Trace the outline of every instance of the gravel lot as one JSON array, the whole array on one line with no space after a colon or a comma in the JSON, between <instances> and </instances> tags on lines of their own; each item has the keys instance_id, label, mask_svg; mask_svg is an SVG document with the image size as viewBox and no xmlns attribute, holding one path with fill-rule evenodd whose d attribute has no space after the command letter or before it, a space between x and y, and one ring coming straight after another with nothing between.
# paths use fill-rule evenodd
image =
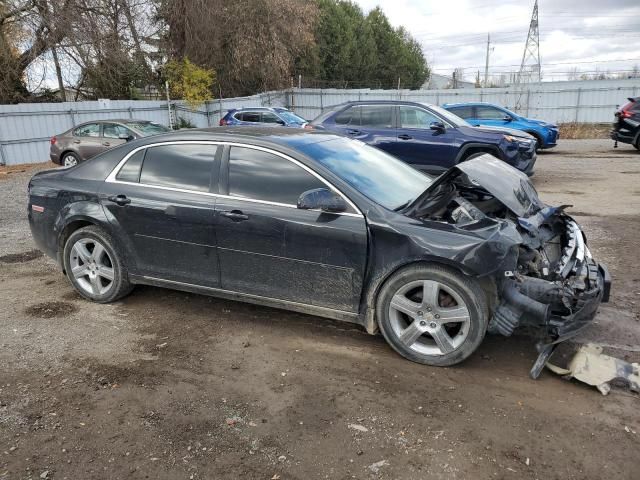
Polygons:
<instances>
[{"instance_id":1,"label":"gravel lot","mask_svg":"<svg viewBox=\"0 0 640 480\"><path fill-rule=\"evenodd\" d=\"M51 167L51 163L26 168L0 169L0 479L113 479L124 478L183 479L244 478L255 479L368 478L409 479L516 479L637 479L640 444L639 396L618 388L605 398L596 390L545 371L538 382L526 376L536 354L529 339L490 337L470 360L455 368L430 368L405 361L388 348L381 337L370 336L354 326L293 313L149 287L138 287L131 296L113 305L94 305L79 298L51 260L38 254L30 238L26 218L26 185L33 170ZM579 340L598 342L620 357L640 361L640 153L625 145L614 151L611 140L562 141L556 149L540 154L534 182L546 203L574 205L570 210L587 231L594 256L609 265L614 281L611 303L602 307L595 323Z\"/></svg>"}]
</instances>

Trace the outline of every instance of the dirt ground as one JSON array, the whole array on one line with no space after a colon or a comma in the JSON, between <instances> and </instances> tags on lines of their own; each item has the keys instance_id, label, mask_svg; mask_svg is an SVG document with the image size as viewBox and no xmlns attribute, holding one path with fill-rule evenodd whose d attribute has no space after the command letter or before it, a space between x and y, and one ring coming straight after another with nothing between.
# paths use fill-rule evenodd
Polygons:
<instances>
[{"instance_id":1,"label":"dirt ground","mask_svg":"<svg viewBox=\"0 0 640 480\"><path fill-rule=\"evenodd\" d=\"M575 381L567 381L547 371L535 382L527 373L536 355L531 341L525 337L488 337L477 354L456 368L432 368L407 362L392 351L380 336L370 336L355 326L288 312L149 287L136 288L131 296L110 306L82 301L52 261L33 249L26 219L26 186L31 173L42 166L0 170L0 479L351 479L603 479L637 479L640 444L639 396L615 388L608 396ZM570 209L586 230L594 256L609 265L614 281L611 303L602 307L595 323L580 341L597 341L619 356L636 361L640 360L640 153L625 145L614 151L611 141L562 141L556 149L541 154L534 181L545 202L574 205Z\"/></svg>"}]
</instances>

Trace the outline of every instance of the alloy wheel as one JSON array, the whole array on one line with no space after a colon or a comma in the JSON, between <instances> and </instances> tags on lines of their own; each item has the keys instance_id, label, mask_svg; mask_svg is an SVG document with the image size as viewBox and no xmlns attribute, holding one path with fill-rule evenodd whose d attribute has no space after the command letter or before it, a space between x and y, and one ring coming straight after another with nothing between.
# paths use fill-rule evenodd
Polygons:
<instances>
[{"instance_id":1,"label":"alloy wheel","mask_svg":"<svg viewBox=\"0 0 640 480\"><path fill-rule=\"evenodd\" d=\"M470 317L469 310L459 294L449 286L434 280L421 280L407 283L395 292L389 306L389 316L392 329L400 342L407 348L423 355L439 356L451 353L460 347L468 337L470 325Z\"/></svg>"},{"instance_id":2,"label":"alloy wheel","mask_svg":"<svg viewBox=\"0 0 640 480\"><path fill-rule=\"evenodd\" d=\"M64 166L71 167L69 166L74 166L78 164L78 160L76 156L71 154L69 154L64 157Z\"/></svg>"},{"instance_id":3,"label":"alloy wheel","mask_svg":"<svg viewBox=\"0 0 640 480\"><path fill-rule=\"evenodd\" d=\"M69 257L71 269L71 273L80 287L86 292L93 295L104 295L111 289L114 283L114 265L112 260L104 246L98 241L92 238L84 238L75 242L69 253Z\"/></svg>"}]
</instances>

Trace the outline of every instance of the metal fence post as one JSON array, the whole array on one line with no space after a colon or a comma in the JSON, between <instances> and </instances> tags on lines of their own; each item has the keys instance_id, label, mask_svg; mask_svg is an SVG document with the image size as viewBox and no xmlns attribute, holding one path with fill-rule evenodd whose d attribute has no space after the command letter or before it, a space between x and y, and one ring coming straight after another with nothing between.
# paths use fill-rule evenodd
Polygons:
<instances>
[{"instance_id":1,"label":"metal fence post","mask_svg":"<svg viewBox=\"0 0 640 480\"><path fill-rule=\"evenodd\" d=\"M130 106L128 109L129 114L129 118L132 119L133 119L133 107Z\"/></svg>"},{"instance_id":2,"label":"metal fence post","mask_svg":"<svg viewBox=\"0 0 640 480\"><path fill-rule=\"evenodd\" d=\"M530 86L527 90L526 105L526 117L529 117L530 103L530 99L531 91Z\"/></svg>"},{"instance_id":3,"label":"metal fence post","mask_svg":"<svg viewBox=\"0 0 640 480\"><path fill-rule=\"evenodd\" d=\"M72 126L75 127L76 125L75 117L73 109L69 109L68 112L69 116L70 114Z\"/></svg>"},{"instance_id":4,"label":"metal fence post","mask_svg":"<svg viewBox=\"0 0 640 480\"><path fill-rule=\"evenodd\" d=\"M582 89L578 87L577 95L575 111L575 114L574 123L578 123L580 106L581 97L581 93Z\"/></svg>"},{"instance_id":5,"label":"metal fence post","mask_svg":"<svg viewBox=\"0 0 640 480\"><path fill-rule=\"evenodd\" d=\"M211 117L210 104L208 100L206 101L205 102L205 115L206 113L207 126L209 127L211 126L211 122L210 115Z\"/></svg>"}]
</instances>

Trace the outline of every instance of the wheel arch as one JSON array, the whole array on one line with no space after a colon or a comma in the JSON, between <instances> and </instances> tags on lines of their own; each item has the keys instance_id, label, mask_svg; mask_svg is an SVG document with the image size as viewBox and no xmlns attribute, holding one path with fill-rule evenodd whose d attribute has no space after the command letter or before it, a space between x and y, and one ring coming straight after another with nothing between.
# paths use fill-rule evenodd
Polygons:
<instances>
[{"instance_id":1,"label":"wheel arch","mask_svg":"<svg viewBox=\"0 0 640 480\"><path fill-rule=\"evenodd\" d=\"M544 148L545 144L545 142L543 136L538 132L534 130L524 130L526 134L527 133L533 136L537 140L538 144L538 148Z\"/></svg>"},{"instance_id":2,"label":"wheel arch","mask_svg":"<svg viewBox=\"0 0 640 480\"><path fill-rule=\"evenodd\" d=\"M395 274L401 270L410 266L423 264L428 265L436 265L452 269L464 275L477 278L474 273L459 263L446 258L435 256L424 256L421 257L405 259L392 265L383 272L371 280L368 285L363 299L364 321L364 326L368 333L373 334L377 333L379 329L375 316L376 308L375 306L378 295L385 283Z\"/></svg>"},{"instance_id":3,"label":"wheel arch","mask_svg":"<svg viewBox=\"0 0 640 480\"><path fill-rule=\"evenodd\" d=\"M499 147L495 145L491 144L476 142L469 142L471 143L464 144L459 151L455 161L456 164L461 162L468 156L474 153L478 152L482 152L489 153L494 155L498 158L502 159Z\"/></svg>"}]
</instances>

